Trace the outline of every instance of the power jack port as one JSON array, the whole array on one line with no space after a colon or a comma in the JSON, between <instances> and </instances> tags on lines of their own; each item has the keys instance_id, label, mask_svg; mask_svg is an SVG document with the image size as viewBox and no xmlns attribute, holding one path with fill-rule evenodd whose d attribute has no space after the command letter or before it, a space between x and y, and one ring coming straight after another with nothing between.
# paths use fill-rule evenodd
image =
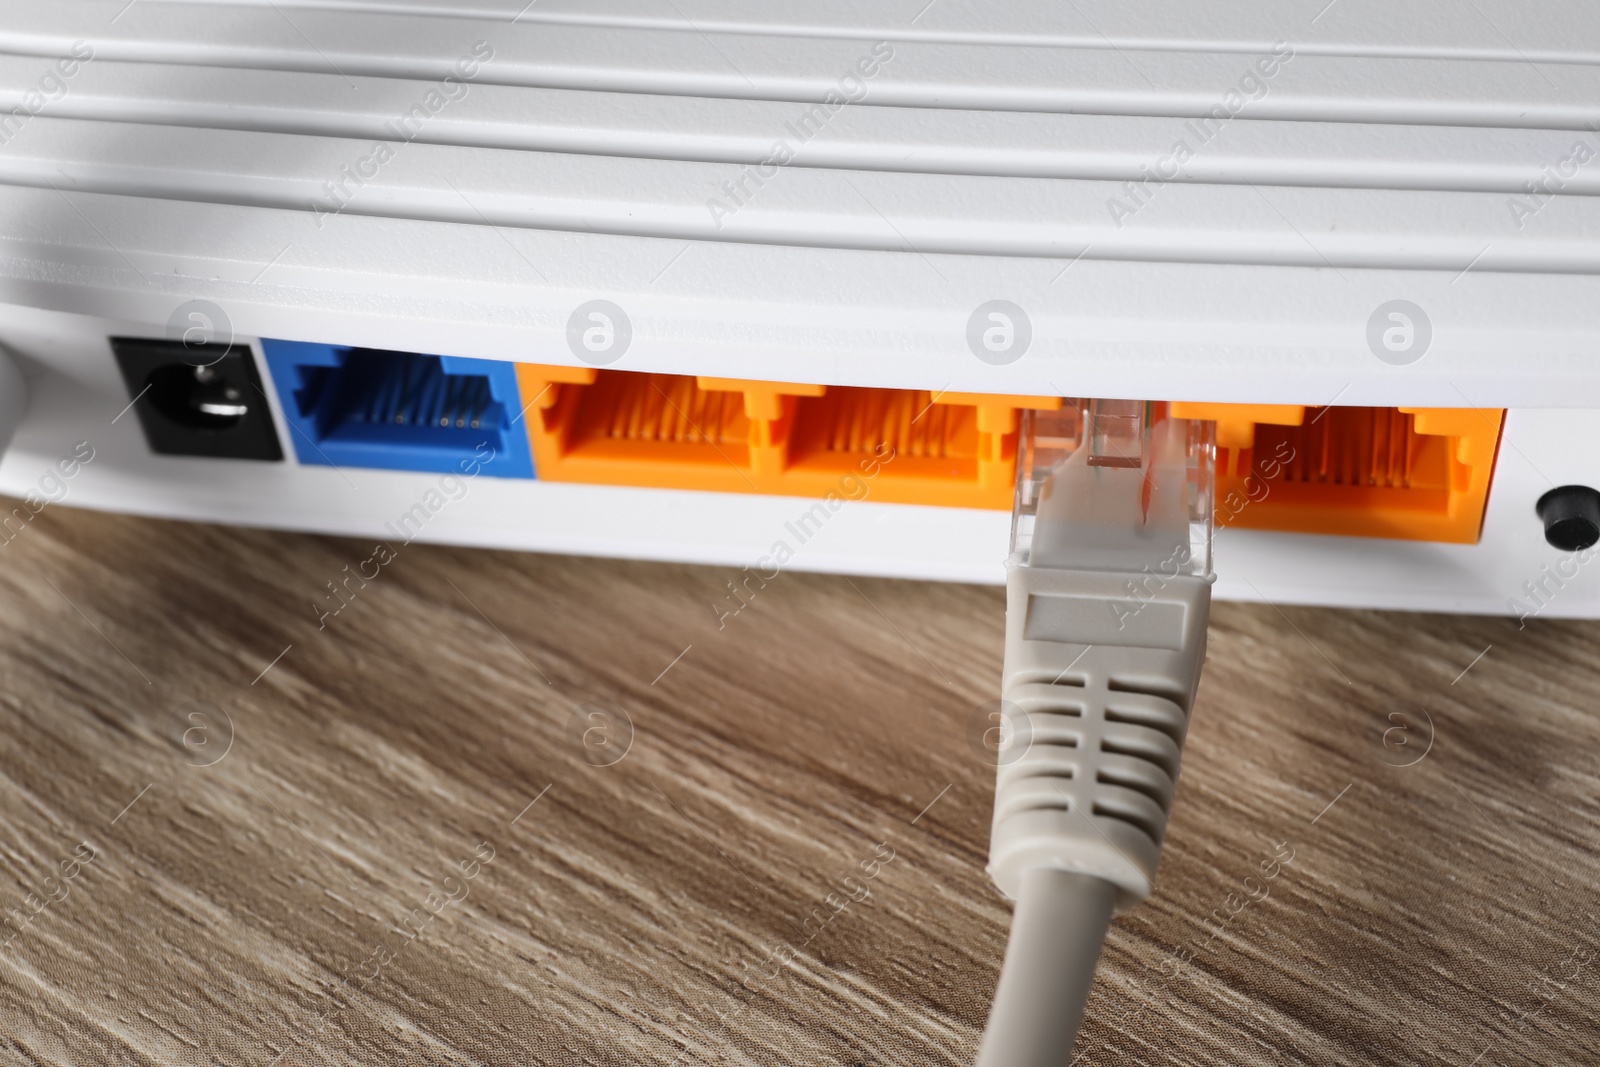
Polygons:
<instances>
[{"instance_id":1,"label":"power jack port","mask_svg":"<svg viewBox=\"0 0 1600 1067\"><path fill-rule=\"evenodd\" d=\"M151 405L177 425L198 429L226 430L236 428L249 413L250 401L238 386L230 382L213 366L167 365L151 374L149 380Z\"/></svg>"},{"instance_id":2,"label":"power jack port","mask_svg":"<svg viewBox=\"0 0 1600 1067\"><path fill-rule=\"evenodd\" d=\"M1600 541L1600 491L1584 486L1569 485L1550 490L1539 499L1536 506L1537 513L1544 525L1546 541L1552 546L1563 551L1578 551L1590 548Z\"/></svg>"},{"instance_id":3,"label":"power jack port","mask_svg":"<svg viewBox=\"0 0 1600 1067\"><path fill-rule=\"evenodd\" d=\"M283 459L276 428L250 349L246 345L192 344L182 342L129 338L112 338L113 350L150 448L158 454L277 461Z\"/></svg>"}]
</instances>

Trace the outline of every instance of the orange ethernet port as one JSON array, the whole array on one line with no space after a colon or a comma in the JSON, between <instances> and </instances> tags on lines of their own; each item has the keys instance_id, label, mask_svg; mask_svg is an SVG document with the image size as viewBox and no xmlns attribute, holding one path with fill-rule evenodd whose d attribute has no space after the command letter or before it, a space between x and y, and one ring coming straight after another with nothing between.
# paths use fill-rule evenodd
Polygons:
<instances>
[{"instance_id":1,"label":"orange ethernet port","mask_svg":"<svg viewBox=\"0 0 1600 1067\"><path fill-rule=\"evenodd\" d=\"M517 373L538 478L542 480L822 497L832 494L857 499L1008 510L1012 503L1020 409L1058 409L1061 399L797 384L519 363Z\"/></svg>"},{"instance_id":2,"label":"orange ethernet port","mask_svg":"<svg viewBox=\"0 0 1600 1067\"><path fill-rule=\"evenodd\" d=\"M1459 543L1478 542L1505 412L1499 409L1342 407L1309 408L1296 405L1172 403L1171 414L1217 422L1216 525L1322 534Z\"/></svg>"}]
</instances>

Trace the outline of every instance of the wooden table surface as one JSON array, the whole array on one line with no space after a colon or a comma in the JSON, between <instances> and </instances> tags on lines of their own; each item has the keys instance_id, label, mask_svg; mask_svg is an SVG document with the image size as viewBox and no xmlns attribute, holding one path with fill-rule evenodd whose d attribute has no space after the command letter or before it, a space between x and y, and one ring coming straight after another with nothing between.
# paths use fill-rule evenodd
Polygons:
<instances>
[{"instance_id":1,"label":"wooden table surface","mask_svg":"<svg viewBox=\"0 0 1600 1067\"><path fill-rule=\"evenodd\" d=\"M116 517L52 506L1 550L0 821L0 1064L970 1064L995 982L1010 911L984 873L993 772L967 738L999 683L1002 593L996 589L782 573L718 623L733 571L408 545L380 563L366 542ZM1079 1064L1581 1064L1600 1058L1596 829L1600 625L1219 605L1156 897L1114 924L1080 1044Z\"/></svg>"}]
</instances>

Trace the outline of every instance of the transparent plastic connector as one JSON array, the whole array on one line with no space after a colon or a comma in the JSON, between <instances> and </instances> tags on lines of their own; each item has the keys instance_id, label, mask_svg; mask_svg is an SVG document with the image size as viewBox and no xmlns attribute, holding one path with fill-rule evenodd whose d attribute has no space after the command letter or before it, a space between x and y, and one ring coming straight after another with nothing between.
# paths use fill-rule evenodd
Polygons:
<instances>
[{"instance_id":1,"label":"transparent plastic connector","mask_svg":"<svg viewBox=\"0 0 1600 1067\"><path fill-rule=\"evenodd\" d=\"M1027 411L1021 424L1012 533L1012 558L1017 565L1120 572L1155 571L1211 578L1215 450L1213 422L1168 417L1165 404L1127 401L1066 400L1059 411Z\"/></svg>"},{"instance_id":2,"label":"transparent plastic connector","mask_svg":"<svg viewBox=\"0 0 1600 1067\"><path fill-rule=\"evenodd\" d=\"M1090 403L1086 422L1089 436L1087 462L1092 467L1142 467L1147 403L1142 401L1112 400L1098 400Z\"/></svg>"}]
</instances>

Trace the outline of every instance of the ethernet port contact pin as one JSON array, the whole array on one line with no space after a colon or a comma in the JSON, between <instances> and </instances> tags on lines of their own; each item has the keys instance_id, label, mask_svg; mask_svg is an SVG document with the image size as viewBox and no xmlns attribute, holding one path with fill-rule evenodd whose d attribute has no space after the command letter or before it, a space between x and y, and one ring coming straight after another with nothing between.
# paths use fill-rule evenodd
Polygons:
<instances>
[{"instance_id":1,"label":"ethernet port contact pin","mask_svg":"<svg viewBox=\"0 0 1600 1067\"><path fill-rule=\"evenodd\" d=\"M525 423L516 416L521 410L514 364L496 361L267 339L261 344L293 436L299 463L447 473L469 469L500 477L531 478L535 475Z\"/></svg>"},{"instance_id":2,"label":"ethernet port contact pin","mask_svg":"<svg viewBox=\"0 0 1600 1067\"><path fill-rule=\"evenodd\" d=\"M133 338L112 338L111 346L151 451L166 455L279 461L283 458L273 418L250 349L245 345L211 344L195 345L177 341Z\"/></svg>"}]
</instances>

